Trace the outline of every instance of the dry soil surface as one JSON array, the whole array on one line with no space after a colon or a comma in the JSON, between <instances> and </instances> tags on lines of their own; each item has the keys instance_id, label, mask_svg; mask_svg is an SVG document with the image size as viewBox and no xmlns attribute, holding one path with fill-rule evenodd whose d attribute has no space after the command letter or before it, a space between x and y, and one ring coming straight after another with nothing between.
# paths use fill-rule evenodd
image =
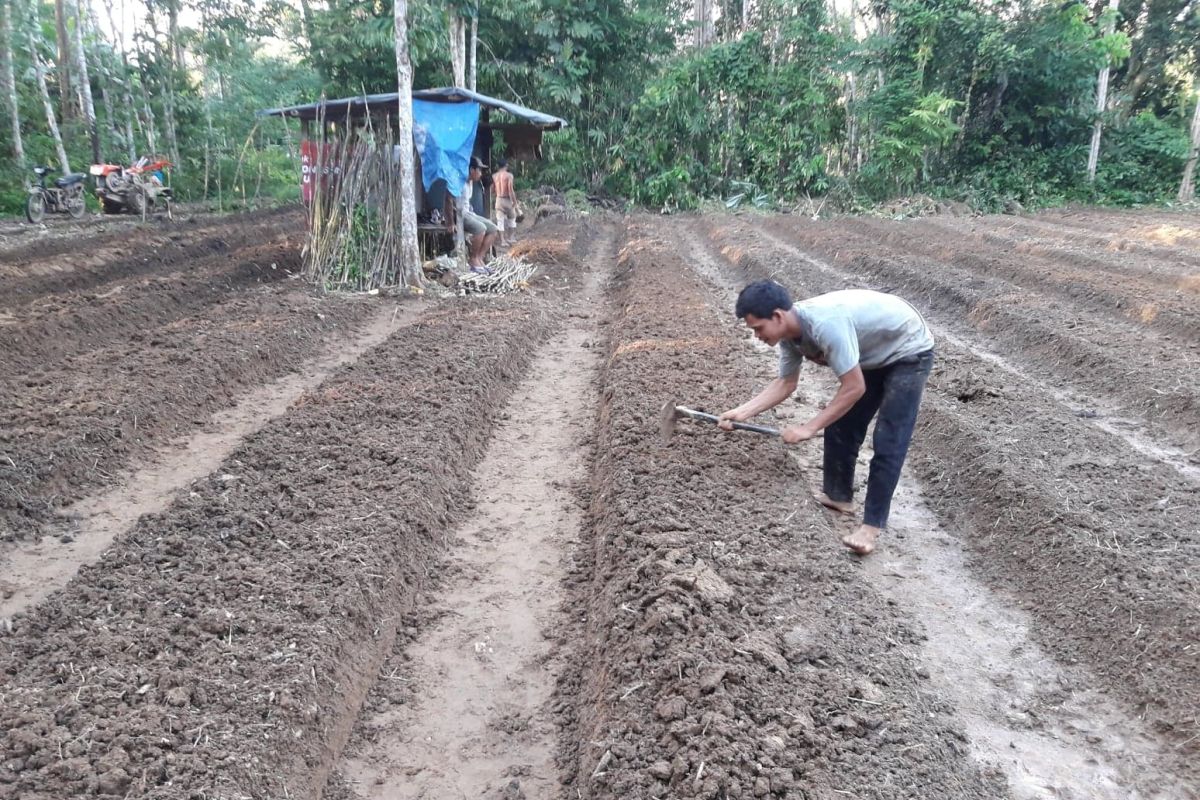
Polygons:
<instances>
[{"instance_id":1,"label":"dry soil surface","mask_svg":"<svg viewBox=\"0 0 1200 800\"><path fill-rule=\"evenodd\" d=\"M1024 217L809 220L790 216L592 217L523 229L518 251L540 266L528 290L511 296L413 300L320 294L301 282L297 211L79 228L73 236L0 230L0 400L9 411L0 428L0 798L695 798L982 798L1106 800L1200 796L1199 383L1200 222L1185 214L1074 210ZM667 400L714 412L736 405L771 377L775 357L732 318L732 298L747 280L771 276L801 296L856 285L898 292L924 312L938 338L937 358L890 528L871 558L852 557L837 541L855 519L830 514L810 497L820 482L820 441L797 446L684 421L665 442L658 421ZM761 421L780 426L809 418L834 392L832 376L807 364L797 396Z\"/></svg>"}]
</instances>

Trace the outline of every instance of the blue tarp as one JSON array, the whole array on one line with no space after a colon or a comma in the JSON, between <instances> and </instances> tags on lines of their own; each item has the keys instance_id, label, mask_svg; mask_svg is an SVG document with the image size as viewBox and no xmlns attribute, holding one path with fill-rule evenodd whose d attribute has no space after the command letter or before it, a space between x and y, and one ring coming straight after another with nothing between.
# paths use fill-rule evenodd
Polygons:
<instances>
[{"instance_id":1,"label":"blue tarp","mask_svg":"<svg viewBox=\"0 0 1200 800\"><path fill-rule=\"evenodd\" d=\"M413 99L412 103L415 146L420 157L424 190L429 192L433 183L439 179L445 180L449 193L458 198L466 182L480 115L480 108L478 102L446 103Z\"/></svg>"}]
</instances>

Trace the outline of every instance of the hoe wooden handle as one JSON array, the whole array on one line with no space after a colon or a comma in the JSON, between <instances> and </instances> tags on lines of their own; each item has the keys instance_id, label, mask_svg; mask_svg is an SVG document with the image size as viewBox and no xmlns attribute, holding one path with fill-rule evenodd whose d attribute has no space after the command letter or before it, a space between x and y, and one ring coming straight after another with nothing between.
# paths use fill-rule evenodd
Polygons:
<instances>
[{"instance_id":1,"label":"hoe wooden handle","mask_svg":"<svg viewBox=\"0 0 1200 800\"><path fill-rule=\"evenodd\" d=\"M675 406L675 413L695 420L713 423L720 423L719 416L693 410L685 407ZM735 421L732 425L734 429L743 430L774 436L780 436L780 431L774 428L755 424Z\"/></svg>"}]
</instances>

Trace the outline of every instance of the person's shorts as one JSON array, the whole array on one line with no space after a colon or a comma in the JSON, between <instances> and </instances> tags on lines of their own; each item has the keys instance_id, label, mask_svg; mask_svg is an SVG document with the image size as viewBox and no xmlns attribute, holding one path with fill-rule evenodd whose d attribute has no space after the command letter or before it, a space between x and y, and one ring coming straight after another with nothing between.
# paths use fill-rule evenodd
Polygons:
<instances>
[{"instance_id":1,"label":"person's shorts","mask_svg":"<svg viewBox=\"0 0 1200 800\"><path fill-rule=\"evenodd\" d=\"M492 222L486 218L478 215L472 212L466 212L463 217L465 234L473 236L481 234L490 233L499 234L499 228Z\"/></svg>"},{"instance_id":2,"label":"person's shorts","mask_svg":"<svg viewBox=\"0 0 1200 800\"><path fill-rule=\"evenodd\" d=\"M503 230L515 230L517 225L517 214L515 201L509 198L496 198L495 205L496 223Z\"/></svg>"}]
</instances>

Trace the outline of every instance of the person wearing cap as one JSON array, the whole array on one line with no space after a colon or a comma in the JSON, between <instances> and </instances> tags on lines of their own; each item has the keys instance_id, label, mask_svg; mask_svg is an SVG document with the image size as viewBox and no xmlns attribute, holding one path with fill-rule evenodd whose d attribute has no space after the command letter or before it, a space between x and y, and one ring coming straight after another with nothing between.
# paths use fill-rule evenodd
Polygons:
<instances>
[{"instance_id":1,"label":"person wearing cap","mask_svg":"<svg viewBox=\"0 0 1200 800\"><path fill-rule=\"evenodd\" d=\"M720 416L723 429L732 430L731 422L744 421L782 403L795 392L803 359L831 368L840 382L833 399L808 422L783 429L781 438L791 445L824 434L823 490L815 499L831 510L851 515L855 463L871 420L876 422L861 526L841 539L844 545L862 556L871 553L888 521L891 502L912 437L924 387L932 367L934 339L917 309L896 295L858 289L831 292L794 304L786 288L772 281L759 281L746 286L737 298L735 312L763 343L779 347L779 376L753 398Z\"/></svg>"},{"instance_id":2,"label":"person wearing cap","mask_svg":"<svg viewBox=\"0 0 1200 800\"><path fill-rule=\"evenodd\" d=\"M501 246L506 247L514 243L517 224L518 203L515 191L513 174L507 170L507 160L501 157L496 163L497 168L493 175L493 186L495 193L495 219L500 232L499 242Z\"/></svg>"},{"instance_id":3,"label":"person wearing cap","mask_svg":"<svg viewBox=\"0 0 1200 800\"><path fill-rule=\"evenodd\" d=\"M477 272L487 272L483 257L491 248L499 235L499 229L489 218L473 212L471 203L474 183L480 181L485 167L477 157L471 157L468 177L463 192L463 221L464 232L471 237L468 260L471 270Z\"/></svg>"}]
</instances>

